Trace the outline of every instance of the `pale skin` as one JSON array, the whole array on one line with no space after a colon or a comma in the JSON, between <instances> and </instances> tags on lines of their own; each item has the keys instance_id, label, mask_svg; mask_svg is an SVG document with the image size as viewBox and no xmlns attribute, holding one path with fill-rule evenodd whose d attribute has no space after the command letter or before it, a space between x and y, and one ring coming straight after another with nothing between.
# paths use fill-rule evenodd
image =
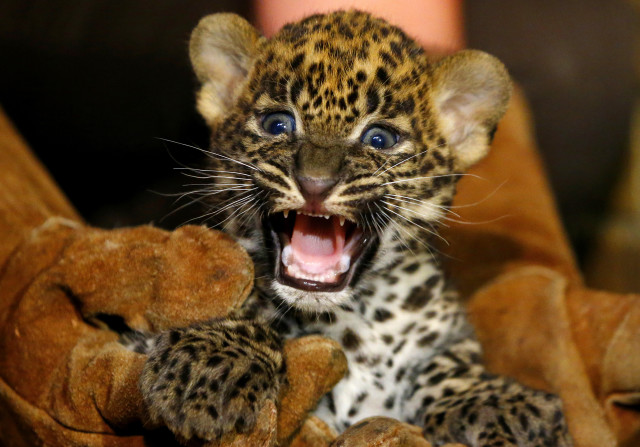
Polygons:
<instances>
[{"instance_id":1,"label":"pale skin","mask_svg":"<svg viewBox=\"0 0 640 447\"><path fill-rule=\"evenodd\" d=\"M267 36L271 36L286 23L296 21L310 14L327 12L336 10L353 8L369 12L380 17L401 28L409 35L425 47L446 53L454 52L465 47L466 40L464 31L463 8L463 0L325 0L321 2L314 2L303 0L254 0L255 22L258 27Z\"/></svg>"}]
</instances>

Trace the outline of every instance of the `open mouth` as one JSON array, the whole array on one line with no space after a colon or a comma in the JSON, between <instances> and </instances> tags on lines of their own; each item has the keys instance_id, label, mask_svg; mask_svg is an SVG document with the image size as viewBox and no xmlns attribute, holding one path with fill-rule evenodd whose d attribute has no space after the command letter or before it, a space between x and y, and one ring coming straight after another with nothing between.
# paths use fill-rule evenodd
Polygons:
<instances>
[{"instance_id":1,"label":"open mouth","mask_svg":"<svg viewBox=\"0 0 640 447\"><path fill-rule=\"evenodd\" d=\"M284 213L277 213L269 217L268 221L277 254L275 274L276 280L283 284L303 290L336 292L342 290L349 284L366 248L373 242L374 236L360 227L355 223L338 215L312 215L302 212L291 211Z\"/></svg>"}]
</instances>

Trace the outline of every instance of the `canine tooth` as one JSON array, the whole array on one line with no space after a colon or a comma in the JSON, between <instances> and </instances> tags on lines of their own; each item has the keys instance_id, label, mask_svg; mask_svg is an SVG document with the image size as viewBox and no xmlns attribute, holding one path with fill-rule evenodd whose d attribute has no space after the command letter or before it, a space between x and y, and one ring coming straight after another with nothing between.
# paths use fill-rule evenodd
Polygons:
<instances>
[{"instance_id":1,"label":"canine tooth","mask_svg":"<svg viewBox=\"0 0 640 447\"><path fill-rule=\"evenodd\" d=\"M285 267L289 267L292 263L293 251L291 245L286 245L282 251L281 258L282 263Z\"/></svg>"},{"instance_id":2,"label":"canine tooth","mask_svg":"<svg viewBox=\"0 0 640 447\"><path fill-rule=\"evenodd\" d=\"M340 226L344 226L345 222L345 218L343 217L339 217L339 220Z\"/></svg>"},{"instance_id":3,"label":"canine tooth","mask_svg":"<svg viewBox=\"0 0 640 447\"><path fill-rule=\"evenodd\" d=\"M287 217L288 219L289 211L289 210L285 210L284 212L283 210L283 214L286 220Z\"/></svg>"},{"instance_id":4,"label":"canine tooth","mask_svg":"<svg viewBox=\"0 0 640 447\"><path fill-rule=\"evenodd\" d=\"M325 215L321 216L325 218L325 219L329 220L331 216L327 215Z\"/></svg>"}]
</instances>

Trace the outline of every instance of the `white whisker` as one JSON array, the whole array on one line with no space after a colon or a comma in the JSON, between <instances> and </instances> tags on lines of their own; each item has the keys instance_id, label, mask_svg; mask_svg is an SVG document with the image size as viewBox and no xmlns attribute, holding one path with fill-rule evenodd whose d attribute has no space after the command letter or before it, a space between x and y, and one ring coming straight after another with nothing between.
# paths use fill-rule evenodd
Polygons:
<instances>
[{"instance_id":1,"label":"white whisker","mask_svg":"<svg viewBox=\"0 0 640 447\"><path fill-rule=\"evenodd\" d=\"M433 176L417 177L410 178L399 180L387 182L383 183L381 186L412 181L423 179L432 179L445 177L460 176L468 176L480 179L485 180L484 178L474 174L457 173L455 174L446 174Z\"/></svg>"},{"instance_id":2,"label":"white whisker","mask_svg":"<svg viewBox=\"0 0 640 447\"><path fill-rule=\"evenodd\" d=\"M256 171L260 171L260 169L249 163L242 162L222 154L216 153L200 148L196 146L183 143L172 140L159 137L155 137L158 139L163 141L188 147L195 149L203 153L207 156L211 158L219 158L227 160L244 166Z\"/></svg>"},{"instance_id":3,"label":"white whisker","mask_svg":"<svg viewBox=\"0 0 640 447\"><path fill-rule=\"evenodd\" d=\"M197 175L190 173L185 172L181 172L182 175L186 177L204 180L222 179L226 179L242 181L249 181L252 179L248 178L229 176L207 175Z\"/></svg>"},{"instance_id":4,"label":"white whisker","mask_svg":"<svg viewBox=\"0 0 640 447\"><path fill-rule=\"evenodd\" d=\"M450 210L446 207L441 205L434 204L426 201L422 201L408 197L391 194L385 194L386 195L382 197L386 197L390 200L395 200L402 203L413 204L423 206L431 207L443 211L450 213L458 217L460 217L458 214Z\"/></svg>"},{"instance_id":5,"label":"white whisker","mask_svg":"<svg viewBox=\"0 0 640 447\"><path fill-rule=\"evenodd\" d=\"M378 175L381 175L394 168L426 152L440 147L444 145L442 144L439 145L432 148L428 148L403 160L386 169Z\"/></svg>"},{"instance_id":6,"label":"white whisker","mask_svg":"<svg viewBox=\"0 0 640 447\"><path fill-rule=\"evenodd\" d=\"M484 198L476 202L469 204L450 206L450 208L454 209L458 209L471 207L475 206L484 202L490 198L498 192L498 190L502 188L509 180L510 179L506 179Z\"/></svg>"},{"instance_id":7,"label":"white whisker","mask_svg":"<svg viewBox=\"0 0 640 447\"><path fill-rule=\"evenodd\" d=\"M234 171L219 170L207 169L194 168L190 167L182 166L183 167L175 168L177 170L187 170L195 172L204 174L211 173L230 174L234 174L242 176L251 178L252 176L250 174Z\"/></svg>"}]
</instances>

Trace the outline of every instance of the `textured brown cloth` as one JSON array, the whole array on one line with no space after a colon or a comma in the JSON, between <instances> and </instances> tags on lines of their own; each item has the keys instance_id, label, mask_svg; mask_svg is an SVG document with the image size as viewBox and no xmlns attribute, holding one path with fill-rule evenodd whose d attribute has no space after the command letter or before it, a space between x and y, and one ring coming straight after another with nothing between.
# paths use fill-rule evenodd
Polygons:
<instances>
[{"instance_id":1,"label":"textured brown cloth","mask_svg":"<svg viewBox=\"0 0 640 447\"><path fill-rule=\"evenodd\" d=\"M226 314L241 303L251 287L253 271L246 254L226 236L200 227L185 227L170 233L149 227L104 231L85 226L4 117L0 117L0 352L0 444L4 446L124 446L165 445L170 437L161 430L144 430L145 415L136 383L144 356L123 349L107 325L156 330ZM492 153L461 181L450 228L445 228L447 267L465 295L491 370L513 376L527 384L559 393L564 401L569 424L577 446L640 446L640 296L591 291L584 287L557 216L532 137L531 122L522 95L516 94L495 138ZM306 337L286 344L290 385L283 390L278 408L273 402L266 405L254 433L230 441L227 445L291 445L302 447L337 445L426 445L414 427L384 418L373 418L337 437L319 419L307 416L320 396L340 378L346 369L345 359L335 343L319 337Z\"/></svg>"}]
</instances>

